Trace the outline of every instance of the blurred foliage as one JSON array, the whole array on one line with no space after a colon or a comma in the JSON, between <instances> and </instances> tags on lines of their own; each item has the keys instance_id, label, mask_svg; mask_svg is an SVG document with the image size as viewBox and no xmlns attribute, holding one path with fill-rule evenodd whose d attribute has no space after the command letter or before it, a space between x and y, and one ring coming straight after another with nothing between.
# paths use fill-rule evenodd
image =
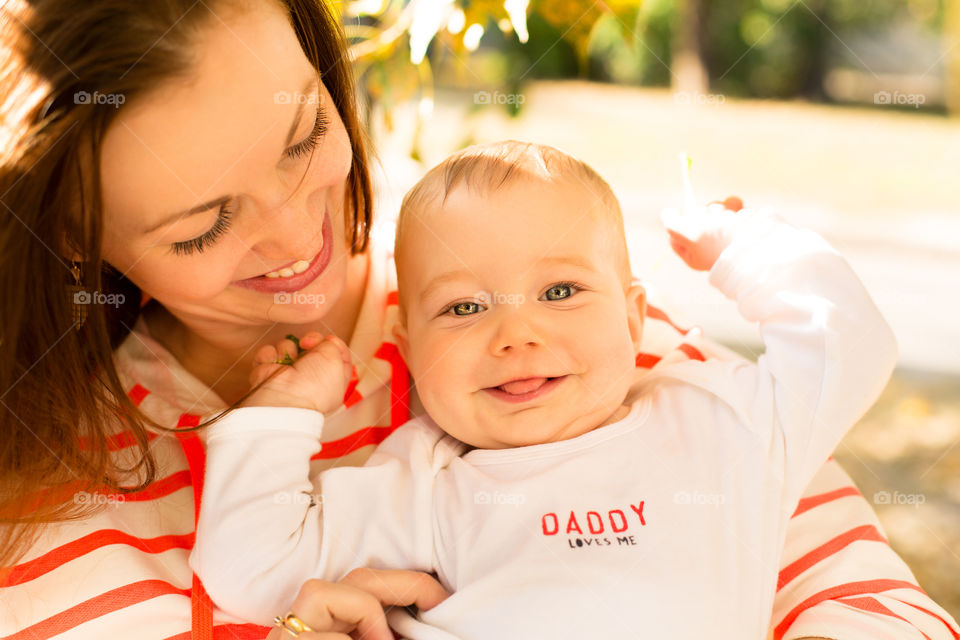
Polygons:
<instances>
[{"instance_id":1,"label":"blurred foliage","mask_svg":"<svg viewBox=\"0 0 960 640\"><path fill-rule=\"evenodd\" d=\"M671 72L677 27L690 18L683 9L696 13L696 51L713 91L735 96L770 98L805 97L822 100L824 79L832 53L843 52L845 38L851 35L883 35L897 25L911 24L936 35L944 25L945 4L956 0L677 0L608 0L601 2L566 0L348 0L342 6L347 31L367 96L389 110L390 105L420 95L422 116L429 113L435 83L515 92L530 79L576 77L634 85L669 86L675 78ZM523 106L506 102L503 106L515 114Z\"/></svg>"}]
</instances>

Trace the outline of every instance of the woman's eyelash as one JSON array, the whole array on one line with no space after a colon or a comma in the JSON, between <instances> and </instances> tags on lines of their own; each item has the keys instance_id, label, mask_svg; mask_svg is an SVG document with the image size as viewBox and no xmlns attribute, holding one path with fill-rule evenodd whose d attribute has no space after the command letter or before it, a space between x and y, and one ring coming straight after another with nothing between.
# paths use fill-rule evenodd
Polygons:
<instances>
[{"instance_id":1,"label":"woman's eyelash","mask_svg":"<svg viewBox=\"0 0 960 640\"><path fill-rule=\"evenodd\" d=\"M172 243L172 249L173 253L180 256L201 253L206 248L213 243L228 230L233 211L222 205L218 213L218 217L211 229L199 237L186 241ZM292 158L300 158L311 154L319 141L326 133L329 122L324 111L318 110L317 117L313 129L307 139L304 140L285 151L284 156Z\"/></svg>"},{"instance_id":2,"label":"woman's eyelash","mask_svg":"<svg viewBox=\"0 0 960 640\"><path fill-rule=\"evenodd\" d=\"M299 158L310 155L315 148L320 139L326 134L329 121L325 112L320 108L317 113L317 118L313 129L307 139L304 140L286 150L284 156L292 158Z\"/></svg>"},{"instance_id":3,"label":"woman's eyelash","mask_svg":"<svg viewBox=\"0 0 960 640\"><path fill-rule=\"evenodd\" d=\"M228 208L225 202L219 209L217 218L210 230L202 235L187 241L171 243L173 254L181 256L188 255L195 253L202 253L205 248L214 242L229 229L231 217L234 212Z\"/></svg>"}]
</instances>

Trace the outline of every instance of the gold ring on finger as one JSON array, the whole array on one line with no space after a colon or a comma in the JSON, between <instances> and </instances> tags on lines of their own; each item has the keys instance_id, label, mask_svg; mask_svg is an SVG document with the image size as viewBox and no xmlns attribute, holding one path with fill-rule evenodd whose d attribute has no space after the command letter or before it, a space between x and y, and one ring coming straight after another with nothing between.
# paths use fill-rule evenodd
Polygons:
<instances>
[{"instance_id":1,"label":"gold ring on finger","mask_svg":"<svg viewBox=\"0 0 960 640\"><path fill-rule=\"evenodd\" d=\"M315 631L297 616L289 611L284 617L275 616L274 621L274 625L288 632L294 638L298 637L300 633Z\"/></svg>"}]
</instances>

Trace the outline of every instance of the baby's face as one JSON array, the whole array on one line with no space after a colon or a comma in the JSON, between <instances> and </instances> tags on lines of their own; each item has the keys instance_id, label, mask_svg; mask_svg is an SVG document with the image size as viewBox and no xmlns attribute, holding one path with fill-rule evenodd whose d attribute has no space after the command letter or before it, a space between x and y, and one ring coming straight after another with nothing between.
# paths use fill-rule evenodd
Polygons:
<instances>
[{"instance_id":1,"label":"baby's face","mask_svg":"<svg viewBox=\"0 0 960 640\"><path fill-rule=\"evenodd\" d=\"M518 180L495 191L480 196L461 186L449 195L442 210L430 212L424 220L412 219L405 230L400 277L407 322L397 330L397 340L411 371L425 409L444 430L464 442L479 448L517 447L572 438L625 416L624 398L631 383L642 329L643 289L635 286L626 291L615 266L613 244L599 200L580 185L550 184L532 180Z\"/></svg>"}]
</instances>

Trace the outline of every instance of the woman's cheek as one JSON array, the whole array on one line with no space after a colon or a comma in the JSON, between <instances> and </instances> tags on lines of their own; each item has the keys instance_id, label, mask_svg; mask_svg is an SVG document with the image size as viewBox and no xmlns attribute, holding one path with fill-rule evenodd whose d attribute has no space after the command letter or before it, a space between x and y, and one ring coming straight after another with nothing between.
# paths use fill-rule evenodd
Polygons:
<instances>
[{"instance_id":1,"label":"woman's cheek","mask_svg":"<svg viewBox=\"0 0 960 640\"><path fill-rule=\"evenodd\" d=\"M203 265L196 258L171 256L161 260L138 264L130 274L131 279L142 289L158 299L205 300L212 298L227 288L231 284L233 271L221 264Z\"/></svg>"}]
</instances>

